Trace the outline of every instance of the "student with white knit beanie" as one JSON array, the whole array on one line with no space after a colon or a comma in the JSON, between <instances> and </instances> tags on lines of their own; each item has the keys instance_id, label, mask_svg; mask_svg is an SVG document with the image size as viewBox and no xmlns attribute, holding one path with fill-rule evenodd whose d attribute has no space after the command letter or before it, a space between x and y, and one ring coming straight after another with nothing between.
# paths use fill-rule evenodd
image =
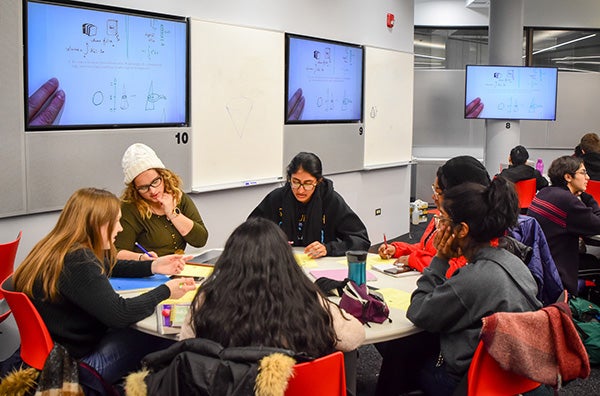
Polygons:
<instances>
[{"instance_id":1,"label":"student with white knit beanie","mask_svg":"<svg viewBox=\"0 0 600 396\"><path fill-rule=\"evenodd\" d=\"M182 189L182 182L178 175L166 168L153 149L143 143L134 143L125 152L122 159L125 188L121 197L122 205L122 214L121 223L124 229L117 236L115 243L119 259L142 260L174 253L183 253L188 243L197 248L205 245L208 237L208 232L193 201Z\"/></svg>"}]
</instances>

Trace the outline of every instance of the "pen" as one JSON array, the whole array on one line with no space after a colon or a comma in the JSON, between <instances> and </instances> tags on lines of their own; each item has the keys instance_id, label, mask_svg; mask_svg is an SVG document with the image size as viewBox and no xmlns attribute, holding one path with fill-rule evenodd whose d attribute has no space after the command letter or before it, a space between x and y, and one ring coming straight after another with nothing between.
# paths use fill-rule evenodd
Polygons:
<instances>
[{"instance_id":1,"label":"pen","mask_svg":"<svg viewBox=\"0 0 600 396\"><path fill-rule=\"evenodd\" d=\"M387 234L383 233L383 237L385 249L385 252L386 258L389 258L387 251L388 245L386 235Z\"/></svg>"},{"instance_id":2,"label":"pen","mask_svg":"<svg viewBox=\"0 0 600 396\"><path fill-rule=\"evenodd\" d=\"M133 243L144 253L150 257L152 257L149 252L149 251L146 250L142 245L137 242Z\"/></svg>"}]
</instances>

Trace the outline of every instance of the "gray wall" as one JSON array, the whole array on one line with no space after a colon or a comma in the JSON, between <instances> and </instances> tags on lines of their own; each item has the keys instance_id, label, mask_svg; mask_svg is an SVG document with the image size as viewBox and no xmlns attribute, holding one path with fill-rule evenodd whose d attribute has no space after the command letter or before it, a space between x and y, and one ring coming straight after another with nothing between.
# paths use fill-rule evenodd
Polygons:
<instances>
[{"instance_id":1,"label":"gray wall","mask_svg":"<svg viewBox=\"0 0 600 396\"><path fill-rule=\"evenodd\" d=\"M298 2L275 0L226 0L222 1L190 0L168 1L156 0L95 1L104 4L169 14L189 16L196 19L256 28L277 30L350 42L412 54L413 24L413 2L409 0L389 1L332 0L325 2L313 0ZM336 188L367 225L372 242L381 241L383 232L390 237L408 232L408 212L410 177L410 166L399 166L385 169L344 173L333 176ZM6 90L0 101L0 112L4 120L4 135L11 136L11 140L3 138L0 154L4 163L12 150L24 150L23 112L22 39L20 8L21 0L5 0L0 3L0 25L12 27L0 44L3 54L9 54L0 60L4 72L0 77L0 84ZM210 234L207 248L221 247L229 234L276 184L206 192L192 196L202 215ZM0 241L13 240L20 229L24 233L17 257L17 263L21 261L34 244L50 230L57 218L58 211L0 218ZM120 184L119 160L123 147L115 147L113 152L107 154L104 163L89 170L90 178L80 182L88 185L95 180L92 176L98 172L118 181L109 187L117 195L121 189L113 186ZM0 195L2 206L16 206L15 214L22 210L25 198L24 187L9 185L14 175L23 171L26 162L20 159L0 173L4 186L22 191L17 200ZM385 21L388 11L396 15L396 25L392 30L386 27ZM44 190L35 197L43 201ZM375 217L376 208L381 208L382 214ZM47 163L46 169L52 171L53 163ZM261 160L258 152L255 160ZM323 165L327 172L327 162ZM68 195L72 191L63 191Z\"/></svg>"}]
</instances>

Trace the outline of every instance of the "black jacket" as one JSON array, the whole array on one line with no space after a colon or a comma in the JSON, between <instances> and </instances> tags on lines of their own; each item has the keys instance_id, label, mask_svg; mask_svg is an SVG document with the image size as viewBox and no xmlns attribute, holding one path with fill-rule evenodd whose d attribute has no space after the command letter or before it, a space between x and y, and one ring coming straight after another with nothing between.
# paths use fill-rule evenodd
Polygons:
<instances>
[{"instance_id":1,"label":"black jacket","mask_svg":"<svg viewBox=\"0 0 600 396\"><path fill-rule=\"evenodd\" d=\"M369 250L370 243L365 225L339 194L333 188L333 181L324 178L322 182L318 184L309 202L304 206L297 201L292 192L289 183L270 192L248 217L262 217L276 222L286 234L289 241L293 241L295 246L306 246L315 241L323 243L327 249L327 256L343 256L347 250ZM298 224L301 210L306 214L306 221L302 228L302 238L299 237Z\"/></svg>"},{"instance_id":2,"label":"black jacket","mask_svg":"<svg viewBox=\"0 0 600 396\"><path fill-rule=\"evenodd\" d=\"M536 189L540 190L543 188L548 186L548 180L542 176L538 170L528 165L523 164L521 165L510 165L509 168L503 170L499 175L504 177L514 183L523 180L534 178L536 179Z\"/></svg>"},{"instance_id":3,"label":"black jacket","mask_svg":"<svg viewBox=\"0 0 600 396\"><path fill-rule=\"evenodd\" d=\"M595 180L600 180L600 153L594 152L590 152L583 155L583 159L585 167L590 179Z\"/></svg>"},{"instance_id":4,"label":"black jacket","mask_svg":"<svg viewBox=\"0 0 600 396\"><path fill-rule=\"evenodd\" d=\"M207 339L195 338L181 341L164 350L147 355L142 362L144 367L151 372L144 378L148 395L186 395L204 396L255 395L254 389L257 378L260 359L277 354L277 358L283 358L288 366L286 373L295 363L293 352L285 349L262 347L237 347L223 348L220 344ZM140 380L133 374L128 377L126 383L126 389L128 393L140 387L135 382ZM270 378L278 376L273 371L266 374ZM284 377L285 382L277 385L285 387L289 378ZM270 369L261 366L261 371Z\"/></svg>"}]
</instances>

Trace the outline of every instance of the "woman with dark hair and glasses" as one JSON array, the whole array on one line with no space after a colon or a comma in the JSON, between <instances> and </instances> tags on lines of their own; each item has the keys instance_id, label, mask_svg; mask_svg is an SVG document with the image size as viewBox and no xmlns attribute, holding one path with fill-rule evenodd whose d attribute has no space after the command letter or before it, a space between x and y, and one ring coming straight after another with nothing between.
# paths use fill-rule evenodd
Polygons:
<instances>
[{"instance_id":1,"label":"woman with dark hair and glasses","mask_svg":"<svg viewBox=\"0 0 600 396\"><path fill-rule=\"evenodd\" d=\"M122 165L126 187L121 197L122 223L123 231L118 234L115 244L118 250L117 259L142 260L174 253L183 254L187 244L197 247L205 246L208 236L208 232L196 207L191 198L182 191L182 182L178 175L167 169L152 148L140 143L135 143L126 150L122 159Z\"/></svg>"},{"instance_id":2,"label":"woman with dark hair and glasses","mask_svg":"<svg viewBox=\"0 0 600 396\"><path fill-rule=\"evenodd\" d=\"M519 209L517 196L511 182L498 176L488 187L472 183L465 183L445 191L441 206L437 232L434 242L437 252L431 263L417 282L417 288L412 294L407 316L416 326L428 332L439 334L439 352L423 360L423 364L415 374L424 393L437 396L452 395L459 382L467 372L479 340L483 317L496 312L523 312L538 310L543 305L536 298L537 284L528 268L518 257L504 249L490 246L490 240L503 236L506 230L517 223ZM445 276L449 266L449 259L464 255L469 264L459 269L450 279Z\"/></svg>"},{"instance_id":3,"label":"woman with dark hair and glasses","mask_svg":"<svg viewBox=\"0 0 600 396\"><path fill-rule=\"evenodd\" d=\"M589 178L582 159L577 157L569 156L562 156L553 161L547 173L553 185L539 191L532 201L527 214L535 218L539 223L545 235L563 284L570 294L577 295L578 287L578 270L583 269L600 269L600 264L595 256L579 253L579 237L600 234L600 208L594 198L585 192Z\"/></svg>"},{"instance_id":4,"label":"woman with dark hair and glasses","mask_svg":"<svg viewBox=\"0 0 600 396\"><path fill-rule=\"evenodd\" d=\"M436 178L432 186L433 193L432 197L438 209L442 201L444 190L465 182L474 182L486 186L490 183L488 172L481 162L470 156L459 156L451 159L438 169ZM386 259L397 258L397 265L407 265L421 272L428 266L436 252L433 241L436 232L435 217L427 227L418 243L411 244L404 242L394 242L380 245L378 250L380 257ZM447 274L448 278L456 269L467 263L462 256L452 260ZM435 215L437 210L431 210Z\"/></svg>"},{"instance_id":5,"label":"woman with dark hair and glasses","mask_svg":"<svg viewBox=\"0 0 600 396\"><path fill-rule=\"evenodd\" d=\"M365 225L339 194L334 190L332 181L323 177L321 161L314 153L301 152L292 159L287 168L287 181L285 185L270 192L248 217L262 217L273 221L279 225L286 235L289 242L295 246L305 247L305 253L314 259L325 256L343 256L347 250L369 250L370 243Z\"/></svg>"}]
</instances>

